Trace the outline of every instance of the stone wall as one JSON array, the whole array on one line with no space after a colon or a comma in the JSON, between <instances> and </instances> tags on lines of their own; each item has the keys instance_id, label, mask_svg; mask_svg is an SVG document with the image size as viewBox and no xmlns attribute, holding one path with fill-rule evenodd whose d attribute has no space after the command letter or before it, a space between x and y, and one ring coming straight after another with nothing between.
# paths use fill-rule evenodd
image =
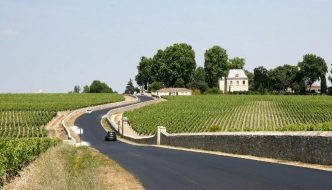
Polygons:
<instances>
[{"instance_id":1,"label":"stone wall","mask_svg":"<svg viewBox=\"0 0 332 190\"><path fill-rule=\"evenodd\" d=\"M160 139L161 144L164 145L179 147L217 151L228 153L254 156L272 158L318 164L328 165L332 165L332 137L320 136L294 135L201 135L170 135L162 133Z\"/></svg>"},{"instance_id":2,"label":"stone wall","mask_svg":"<svg viewBox=\"0 0 332 190\"><path fill-rule=\"evenodd\" d=\"M124 136L123 138L130 141L141 144L144 144L155 145L157 140L157 138L154 134L154 136L138 138L129 136Z\"/></svg>"}]
</instances>

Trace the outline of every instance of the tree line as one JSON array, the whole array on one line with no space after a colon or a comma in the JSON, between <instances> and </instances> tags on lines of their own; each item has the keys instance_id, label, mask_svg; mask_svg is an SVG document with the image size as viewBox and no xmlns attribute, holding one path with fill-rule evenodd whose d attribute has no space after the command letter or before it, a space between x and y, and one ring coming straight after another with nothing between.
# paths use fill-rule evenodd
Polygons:
<instances>
[{"instance_id":1,"label":"tree line","mask_svg":"<svg viewBox=\"0 0 332 190\"><path fill-rule=\"evenodd\" d=\"M195 53L192 47L185 43L177 43L167 47L163 50L159 49L153 57L141 57L140 61L137 67L138 73L135 78L137 84L147 90L154 91L164 87L185 87L198 90L202 93L219 91L218 82L220 77L227 76L230 69L243 69L245 65L245 59L238 57L229 59L226 49L216 45L205 51L204 58L204 67L197 67L195 59ZM310 90L314 82L321 80L321 92L325 93L327 88L326 83L326 74L328 71L327 65L324 59L314 54L306 54L300 62L295 66L289 65L285 65L269 70L262 66L255 68L253 73L246 70L245 71L249 79L250 91L262 93L269 92L275 92L280 93L285 92L290 89L297 94L305 94L308 86ZM328 79L332 81L331 75Z\"/></svg>"},{"instance_id":2,"label":"tree line","mask_svg":"<svg viewBox=\"0 0 332 190\"><path fill-rule=\"evenodd\" d=\"M191 45L183 43L178 44L174 44L168 47L163 50L159 49L155 55L150 58L143 56L140 60L138 67L138 73L135 78L137 84L148 90L157 90L164 87L185 87L199 90L203 93L209 89L218 88L218 79L223 76L227 75L228 70L237 68L242 69L245 64L245 59L237 57L230 59L228 57L227 51L219 46L215 46L205 51L205 60L204 67L197 67L195 59L195 53Z\"/></svg>"},{"instance_id":3,"label":"tree line","mask_svg":"<svg viewBox=\"0 0 332 190\"><path fill-rule=\"evenodd\" d=\"M94 80L90 85L86 85L83 87L83 91L79 85L75 85L73 91L69 92L72 93L105 93L116 93L112 88L105 83L98 80Z\"/></svg>"},{"instance_id":4,"label":"tree line","mask_svg":"<svg viewBox=\"0 0 332 190\"><path fill-rule=\"evenodd\" d=\"M113 89L105 83L98 80L94 80L90 85L85 85L82 90L80 86L79 85L75 85L73 91L69 92L70 93L118 93L115 91L113 91ZM130 79L126 86L125 93L126 94L130 94L139 93L140 91L140 89L139 88L134 86L132 79Z\"/></svg>"},{"instance_id":5,"label":"tree line","mask_svg":"<svg viewBox=\"0 0 332 190\"><path fill-rule=\"evenodd\" d=\"M288 65L279 66L273 69L269 70L261 66L254 69L253 78L253 85L249 88L253 91L257 91L262 93L271 91L280 93L290 91L296 94L306 94L307 92L311 92L311 87L316 81L320 81L320 90L323 94L327 93L326 75L328 71L327 64L323 58L313 54L307 54L303 56L303 60L299 62L296 66ZM332 83L331 76L330 79Z\"/></svg>"}]
</instances>

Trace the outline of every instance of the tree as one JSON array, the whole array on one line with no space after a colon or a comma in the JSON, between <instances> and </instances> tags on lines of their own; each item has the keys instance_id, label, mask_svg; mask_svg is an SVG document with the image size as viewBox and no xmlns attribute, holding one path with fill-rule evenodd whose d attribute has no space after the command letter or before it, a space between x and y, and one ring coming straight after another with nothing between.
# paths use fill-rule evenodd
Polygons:
<instances>
[{"instance_id":1,"label":"tree","mask_svg":"<svg viewBox=\"0 0 332 190\"><path fill-rule=\"evenodd\" d=\"M83 88L83 93L90 93L90 87L87 85L86 84Z\"/></svg>"},{"instance_id":2,"label":"tree","mask_svg":"<svg viewBox=\"0 0 332 190\"><path fill-rule=\"evenodd\" d=\"M147 58L143 56L140 61L139 65L137 66L138 72L138 73L135 78L137 84L144 87L144 89L147 89L148 84L152 82L151 71L152 63L153 65L152 59L148 58Z\"/></svg>"},{"instance_id":3,"label":"tree","mask_svg":"<svg viewBox=\"0 0 332 190\"><path fill-rule=\"evenodd\" d=\"M186 87L185 86L185 84L183 79L177 79L175 83L175 87L180 88Z\"/></svg>"},{"instance_id":4,"label":"tree","mask_svg":"<svg viewBox=\"0 0 332 190\"><path fill-rule=\"evenodd\" d=\"M247 75L248 79L249 86L249 90L254 90L253 85L254 87L254 81L253 83L254 79L254 74L251 72L247 70L245 70L245 74Z\"/></svg>"},{"instance_id":5,"label":"tree","mask_svg":"<svg viewBox=\"0 0 332 190\"><path fill-rule=\"evenodd\" d=\"M154 92L160 89L164 88L164 86L161 82L157 81L156 81L152 83L149 87L152 92Z\"/></svg>"},{"instance_id":6,"label":"tree","mask_svg":"<svg viewBox=\"0 0 332 190\"><path fill-rule=\"evenodd\" d=\"M285 65L283 65L269 71L268 74L270 88L279 92L288 90L286 89L292 87L292 84L295 79L298 70L297 66Z\"/></svg>"},{"instance_id":7,"label":"tree","mask_svg":"<svg viewBox=\"0 0 332 190\"><path fill-rule=\"evenodd\" d=\"M111 89L107 84L102 82L98 80L94 80L90 86L89 89L91 90L88 92L93 93L113 93L112 87Z\"/></svg>"},{"instance_id":8,"label":"tree","mask_svg":"<svg viewBox=\"0 0 332 190\"><path fill-rule=\"evenodd\" d=\"M139 89L141 88L135 87L134 91L137 93L140 93L141 90Z\"/></svg>"},{"instance_id":9,"label":"tree","mask_svg":"<svg viewBox=\"0 0 332 190\"><path fill-rule=\"evenodd\" d=\"M292 82L291 87L295 93L296 94L300 94L304 95L306 92L306 86L303 73L300 71L298 71L295 76L294 80Z\"/></svg>"},{"instance_id":10,"label":"tree","mask_svg":"<svg viewBox=\"0 0 332 190\"><path fill-rule=\"evenodd\" d=\"M194 74L196 68L195 53L191 46L187 44L183 43L179 43L181 44L175 44L166 48L164 52L164 62L166 65L168 76L168 81L163 81L167 88L168 87L174 86L176 81L179 80L183 80L184 84L186 84L190 82Z\"/></svg>"},{"instance_id":11,"label":"tree","mask_svg":"<svg viewBox=\"0 0 332 190\"><path fill-rule=\"evenodd\" d=\"M198 67L195 71L192 82L188 83L187 86L189 88L193 90L198 89L201 94L202 92L202 94L209 88L207 83L205 81L205 75L206 77L205 71L203 67Z\"/></svg>"},{"instance_id":12,"label":"tree","mask_svg":"<svg viewBox=\"0 0 332 190\"><path fill-rule=\"evenodd\" d=\"M326 78L325 74L320 77L321 81L321 94L326 94L327 92L327 85Z\"/></svg>"},{"instance_id":13,"label":"tree","mask_svg":"<svg viewBox=\"0 0 332 190\"><path fill-rule=\"evenodd\" d=\"M75 85L74 88L73 93L80 93L81 89L82 88L78 85Z\"/></svg>"},{"instance_id":14,"label":"tree","mask_svg":"<svg viewBox=\"0 0 332 190\"><path fill-rule=\"evenodd\" d=\"M229 67L227 51L219 46L213 46L213 47L207 50L206 51L204 57L205 55L205 64L204 62L206 77L206 81L211 88L213 87L217 87L218 85L218 79L226 74L227 71Z\"/></svg>"},{"instance_id":15,"label":"tree","mask_svg":"<svg viewBox=\"0 0 332 190\"><path fill-rule=\"evenodd\" d=\"M268 89L268 70L262 66L259 67L254 69L254 86L253 84L254 90L256 90L262 92Z\"/></svg>"},{"instance_id":16,"label":"tree","mask_svg":"<svg viewBox=\"0 0 332 190\"><path fill-rule=\"evenodd\" d=\"M205 71L203 67L198 67L195 71L194 75L194 79L193 80L197 82L205 82L205 75L206 77Z\"/></svg>"},{"instance_id":17,"label":"tree","mask_svg":"<svg viewBox=\"0 0 332 190\"><path fill-rule=\"evenodd\" d=\"M208 89L209 88L207 83L203 81L198 81L200 82L194 81L192 82L187 85L188 87L189 88L194 90L197 89L201 92L199 93L203 93L202 94L206 92Z\"/></svg>"},{"instance_id":18,"label":"tree","mask_svg":"<svg viewBox=\"0 0 332 190\"><path fill-rule=\"evenodd\" d=\"M125 93L126 94L134 94L134 93L136 90L133 84L133 83L132 79L130 79L126 86Z\"/></svg>"},{"instance_id":19,"label":"tree","mask_svg":"<svg viewBox=\"0 0 332 190\"><path fill-rule=\"evenodd\" d=\"M243 69L245 64L245 60L244 58L236 57L234 58L229 60L229 69Z\"/></svg>"},{"instance_id":20,"label":"tree","mask_svg":"<svg viewBox=\"0 0 332 190\"><path fill-rule=\"evenodd\" d=\"M309 91L311 91L311 87L314 82L322 78L322 76L326 74L327 72L327 66L325 60L322 58L313 54L307 54L303 56L303 61L299 62L298 65L300 68L300 72L302 72L306 83L309 87Z\"/></svg>"},{"instance_id":21,"label":"tree","mask_svg":"<svg viewBox=\"0 0 332 190\"><path fill-rule=\"evenodd\" d=\"M138 67L138 73L135 78L135 79L139 85L143 85L146 87L148 83L150 84L158 81L162 83L167 87L174 87L177 80L182 80L186 84L192 81L194 73L196 68L195 53L191 46L184 43L174 44L168 47L164 50L158 50L152 59L144 57L142 57Z\"/></svg>"},{"instance_id":22,"label":"tree","mask_svg":"<svg viewBox=\"0 0 332 190\"><path fill-rule=\"evenodd\" d=\"M161 71L161 66L166 67L164 55L164 51L160 49L159 49L155 55L153 56L152 61L150 74L152 79L152 83L156 81L162 81L167 80L167 74L169 73L163 73L163 71Z\"/></svg>"}]
</instances>

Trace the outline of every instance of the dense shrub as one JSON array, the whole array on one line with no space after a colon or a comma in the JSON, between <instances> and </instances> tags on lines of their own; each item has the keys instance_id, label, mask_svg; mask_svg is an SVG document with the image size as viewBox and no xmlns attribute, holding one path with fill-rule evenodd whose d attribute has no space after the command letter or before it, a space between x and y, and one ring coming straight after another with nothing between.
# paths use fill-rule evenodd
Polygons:
<instances>
[{"instance_id":1,"label":"dense shrub","mask_svg":"<svg viewBox=\"0 0 332 190\"><path fill-rule=\"evenodd\" d=\"M211 94L222 94L222 90L221 92L218 88L210 88L203 94L208 94L206 95Z\"/></svg>"}]
</instances>

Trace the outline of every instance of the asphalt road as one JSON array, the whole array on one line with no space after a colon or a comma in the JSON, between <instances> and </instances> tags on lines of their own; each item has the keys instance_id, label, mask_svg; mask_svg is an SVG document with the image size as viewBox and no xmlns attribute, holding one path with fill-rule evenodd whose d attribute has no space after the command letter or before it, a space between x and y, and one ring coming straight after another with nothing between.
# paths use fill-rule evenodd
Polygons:
<instances>
[{"instance_id":1,"label":"asphalt road","mask_svg":"<svg viewBox=\"0 0 332 190\"><path fill-rule=\"evenodd\" d=\"M244 189L261 190L272 190L277 189L283 190L287 189L302 190L332 190L332 172L282 165L230 157L176 150L173 150L148 146L140 146L130 145L119 141L115 142L104 142L105 131L100 124L101 117L107 113L109 109L105 110L96 111L91 115L83 115L76 120L75 125L84 129L83 140L89 142L92 146L119 163L123 167L133 173L140 181L146 189L157 190L183 190L188 189L193 190L198 189L215 190L240 190ZM141 101L147 101L150 99L145 97L140 97Z\"/></svg>"}]
</instances>

